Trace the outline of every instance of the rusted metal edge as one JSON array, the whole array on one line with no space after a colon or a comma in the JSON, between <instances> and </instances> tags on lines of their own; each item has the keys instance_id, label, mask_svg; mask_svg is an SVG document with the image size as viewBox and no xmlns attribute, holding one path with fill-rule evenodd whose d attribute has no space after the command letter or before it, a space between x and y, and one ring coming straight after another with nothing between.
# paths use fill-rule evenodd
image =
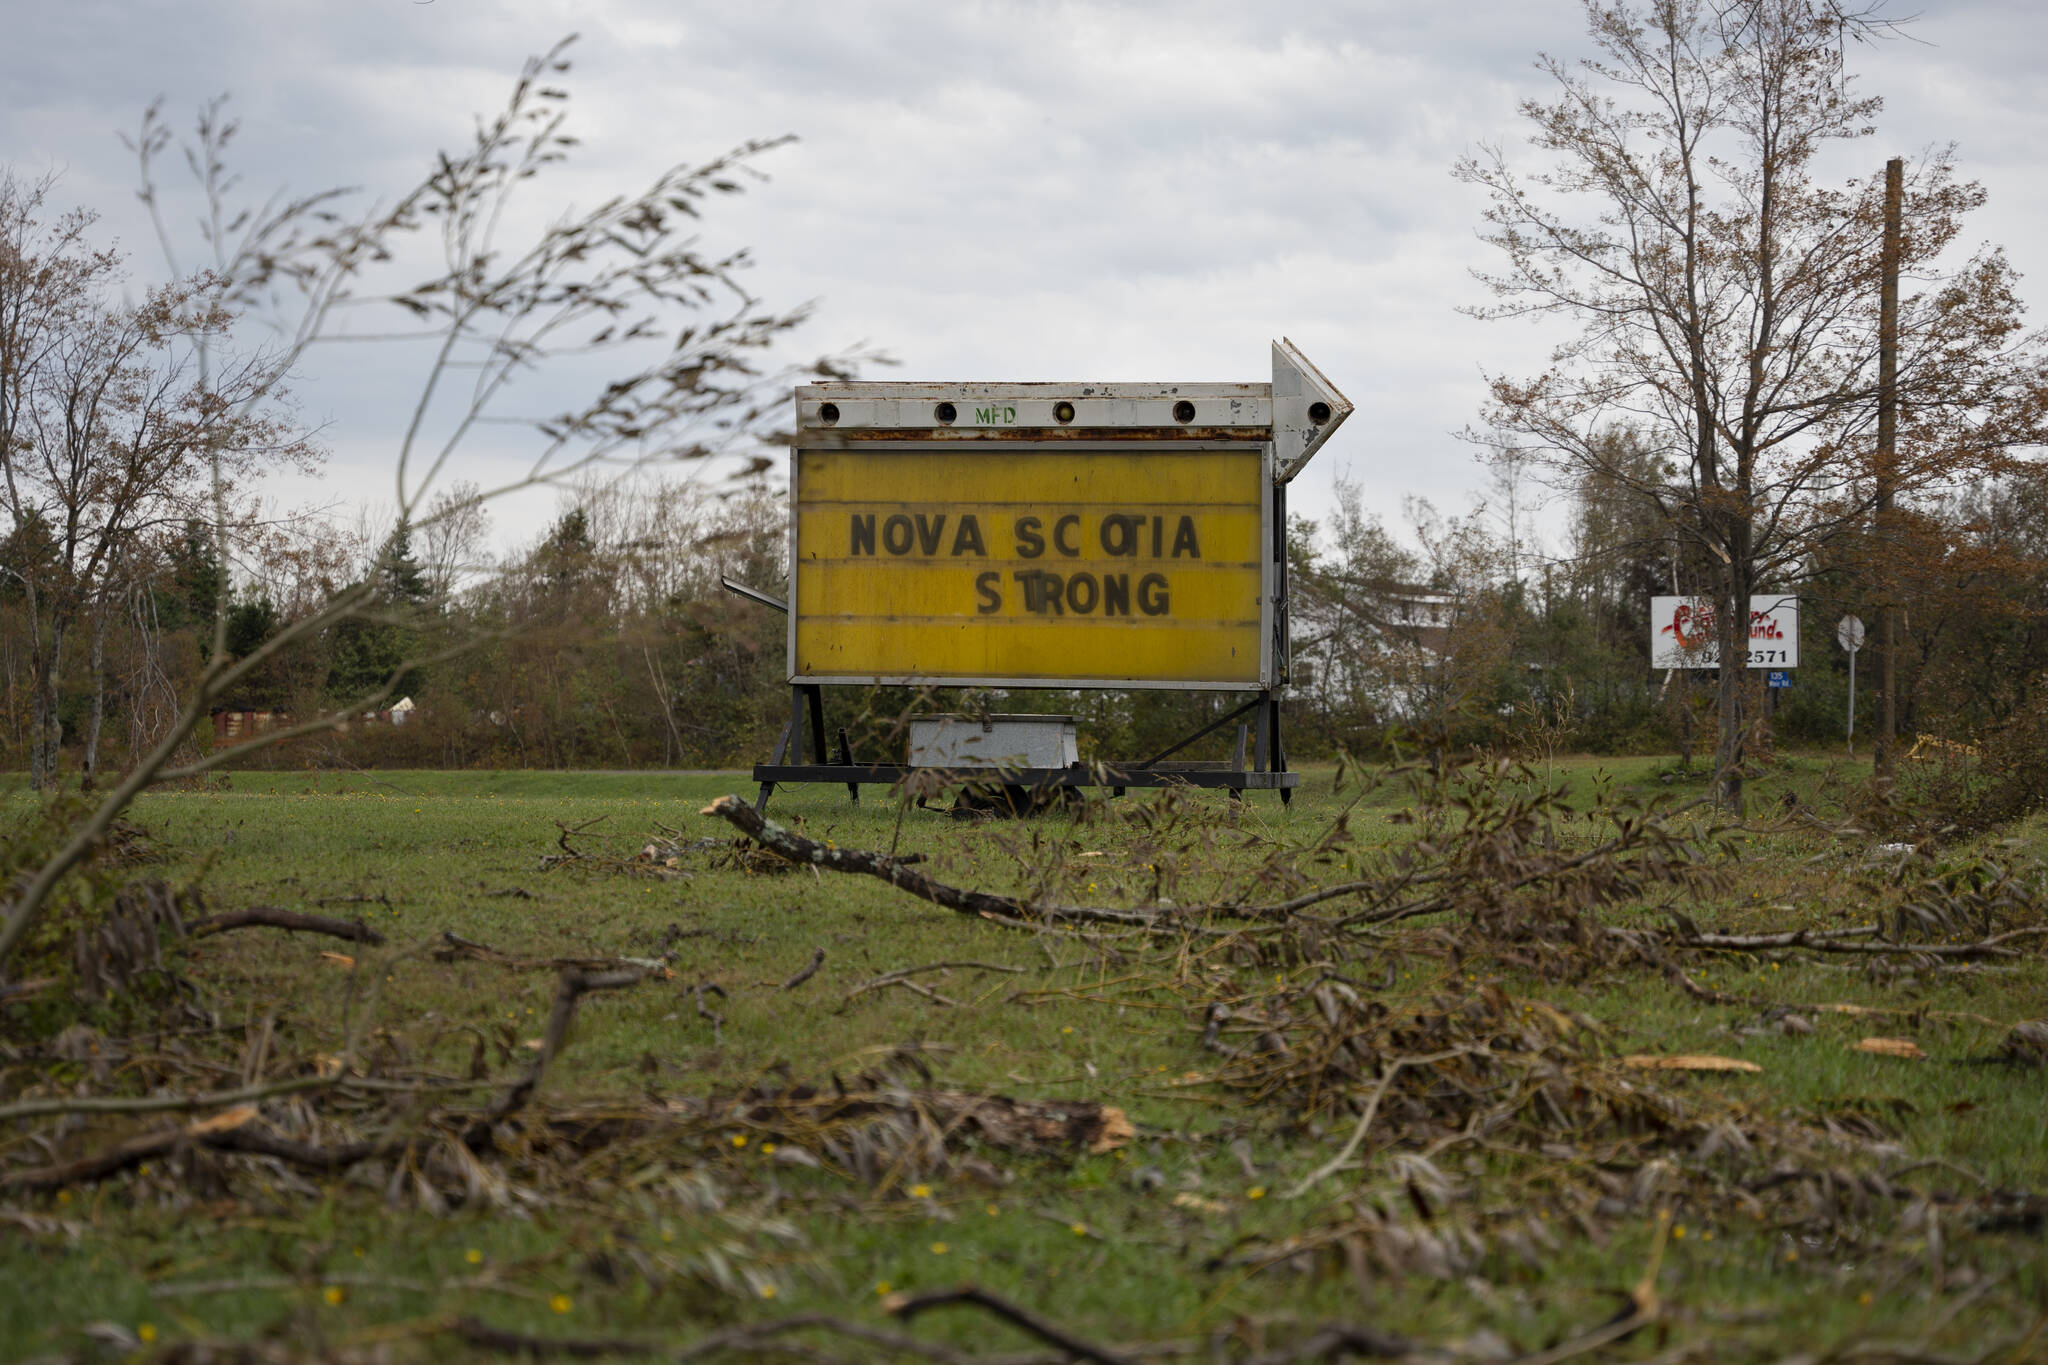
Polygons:
<instances>
[{"instance_id":1,"label":"rusted metal edge","mask_svg":"<svg viewBox=\"0 0 2048 1365\"><path fill-rule=\"evenodd\" d=\"M1189 398L1262 400L1271 397L1271 383L1205 382L1179 383L1141 382L1011 381L981 383L969 381L846 381L842 382L793 386L797 401L924 400L928 401L1007 398L1012 397L1050 401L1059 398L1129 400L1151 400Z\"/></svg>"},{"instance_id":2,"label":"rusted metal edge","mask_svg":"<svg viewBox=\"0 0 2048 1365\"><path fill-rule=\"evenodd\" d=\"M1132 442L1224 442L1244 446L1257 446L1272 440L1271 426L1240 426L1080 427L1012 427L976 426L807 428L797 442L806 449L831 448L838 444L1007 442L1111 445Z\"/></svg>"}]
</instances>

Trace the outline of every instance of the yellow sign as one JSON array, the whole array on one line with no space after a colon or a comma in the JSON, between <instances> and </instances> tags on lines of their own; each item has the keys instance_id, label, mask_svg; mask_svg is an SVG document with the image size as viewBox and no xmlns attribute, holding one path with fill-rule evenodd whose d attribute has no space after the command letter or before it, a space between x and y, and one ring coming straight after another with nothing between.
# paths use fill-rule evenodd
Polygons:
<instances>
[{"instance_id":1,"label":"yellow sign","mask_svg":"<svg viewBox=\"0 0 2048 1365\"><path fill-rule=\"evenodd\" d=\"M1268 482L1259 450L1114 452L983 449L798 450L796 459L791 661L792 681L1066 684L1259 687L1268 680Z\"/></svg>"}]
</instances>

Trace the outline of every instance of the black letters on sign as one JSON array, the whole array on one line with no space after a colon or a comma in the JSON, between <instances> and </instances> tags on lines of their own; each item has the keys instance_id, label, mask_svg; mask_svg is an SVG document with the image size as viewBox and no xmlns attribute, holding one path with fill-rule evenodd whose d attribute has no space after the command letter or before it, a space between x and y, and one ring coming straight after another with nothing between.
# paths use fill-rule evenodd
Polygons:
<instances>
[{"instance_id":1,"label":"black letters on sign","mask_svg":"<svg viewBox=\"0 0 2048 1365\"><path fill-rule=\"evenodd\" d=\"M1120 615L1129 616L1131 609L1129 574L1118 573L1103 575L1103 613L1105 617Z\"/></svg>"},{"instance_id":2,"label":"black letters on sign","mask_svg":"<svg viewBox=\"0 0 2048 1365\"><path fill-rule=\"evenodd\" d=\"M1043 555L1045 546L1044 539L1040 532L1041 520L1035 516L1023 516L1015 521L1015 536L1018 546L1017 553L1021 558L1034 559Z\"/></svg>"},{"instance_id":3,"label":"black letters on sign","mask_svg":"<svg viewBox=\"0 0 2048 1365\"><path fill-rule=\"evenodd\" d=\"M969 553L985 557L986 551L975 514L963 514L958 525L950 553L956 557Z\"/></svg>"},{"instance_id":4,"label":"black letters on sign","mask_svg":"<svg viewBox=\"0 0 2048 1365\"><path fill-rule=\"evenodd\" d=\"M1163 575L1154 573L1143 576L1139 584L1139 608L1145 615L1155 616L1167 614L1170 602L1167 581Z\"/></svg>"},{"instance_id":5,"label":"black letters on sign","mask_svg":"<svg viewBox=\"0 0 2048 1365\"><path fill-rule=\"evenodd\" d=\"M1155 618L1170 615L1170 581L1163 572L1138 575L1133 594L1133 574L1080 571L1064 574L1037 568L1015 570L1010 576L1021 590L1021 610L1035 616L1129 617L1134 611ZM849 556L986 557L989 553L978 513L924 512L886 514L851 513L849 524ZM1100 517L1095 538L1104 556L1130 559L1149 558L1202 558L1194 516L1107 512ZM1080 558L1089 529L1085 514L1063 513L1052 517L1049 535L1045 515L1023 515L1013 520L1014 557L1030 560L1044 557L1049 547L1065 558ZM974 574L975 612L979 615L999 615L1005 607L1001 572L990 570Z\"/></svg>"},{"instance_id":6,"label":"black letters on sign","mask_svg":"<svg viewBox=\"0 0 2048 1365\"><path fill-rule=\"evenodd\" d=\"M1104 553L1114 557L1137 556L1138 528L1142 519L1127 514L1111 513L1103 518L1099 531L1099 542Z\"/></svg>"},{"instance_id":7,"label":"black letters on sign","mask_svg":"<svg viewBox=\"0 0 2048 1365\"><path fill-rule=\"evenodd\" d=\"M887 518L882 525L882 543L885 550L892 555L905 555L910 552L914 538L914 528L911 520L907 515L897 514Z\"/></svg>"}]
</instances>

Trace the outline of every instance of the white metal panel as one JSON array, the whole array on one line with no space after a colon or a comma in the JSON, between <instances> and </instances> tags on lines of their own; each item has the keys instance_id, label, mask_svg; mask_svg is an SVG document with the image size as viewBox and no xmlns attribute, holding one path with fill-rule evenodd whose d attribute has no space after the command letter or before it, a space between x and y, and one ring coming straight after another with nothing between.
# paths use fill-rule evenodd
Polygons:
<instances>
[{"instance_id":1,"label":"white metal panel","mask_svg":"<svg viewBox=\"0 0 2048 1365\"><path fill-rule=\"evenodd\" d=\"M1714 600L1704 596L1658 596L1651 598L1651 664L1656 669L1707 669L1720 667L1719 633ZM1799 598L1791 594L1768 593L1751 596L1749 604L1749 639L1746 667L1761 669L1785 669L1799 666Z\"/></svg>"},{"instance_id":2,"label":"white metal panel","mask_svg":"<svg viewBox=\"0 0 2048 1365\"><path fill-rule=\"evenodd\" d=\"M1073 716L1007 714L982 717L955 715L916 716L909 721L909 763L913 766L957 768L971 767L1066 768L1078 762L1077 727Z\"/></svg>"},{"instance_id":3,"label":"white metal panel","mask_svg":"<svg viewBox=\"0 0 2048 1365\"><path fill-rule=\"evenodd\" d=\"M1354 410L1352 403L1288 340L1283 338L1272 345L1275 442L1278 466L1277 477L1283 483L1291 481L1320 447Z\"/></svg>"}]
</instances>

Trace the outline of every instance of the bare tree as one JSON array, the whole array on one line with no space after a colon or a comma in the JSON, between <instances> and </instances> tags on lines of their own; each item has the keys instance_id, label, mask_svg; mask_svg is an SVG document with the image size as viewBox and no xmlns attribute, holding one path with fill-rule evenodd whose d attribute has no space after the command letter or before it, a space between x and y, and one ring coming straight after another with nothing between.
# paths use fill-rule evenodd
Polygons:
<instances>
[{"instance_id":1,"label":"bare tree","mask_svg":"<svg viewBox=\"0 0 2048 1365\"><path fill-rule=\"evenodd\" d=\"M487 566L491 517L477 484L464 480L436 493L429 503L424 517L421 550L422 563L429 583L431 601L438 607L446 607L465 577L479 573Z\"/></svg>"},{"instance_id":2,"label":"bare tree","mask_svg":"<svg viewBox=\"0 0 2048 1365\"><path fill-rule=\"evenodd\" d=\"M0 501L15 533L39 525L48 552L9 566L22 591L29 621L32 700L31 784L40 791L55 781L59 746L58 681L68 635L81 623L90 624L95 700L90 749L96 753L105 629L119 568L142 538L204 510L210 493L227 498L244 478L278 464L306 465L313 455L277 413L276 373L263 358L246 358L202 380L198 357L226 328L226 316L205 303L205 281L153 290L139 306L109 298L120 279L120 257L89 245L90 215L47 216L48 183L26 184L0 173L0 396Z\"/></svg>"},{"instance_id":3,"label":"bare tree","mask_svg":"<svg viewBox=\"0 0 2048 1365\"><path fill-rule=\"evenodd\" d=\"M1657 0L1645 5L1585 0L1598 58L1574 64L1543 57L1558 94L1522 107L1549 168L1525 177L1498 146L1460 162L1458 175L1489 193L1486 239L1506 257L1500 272L1482 276L1502 301L1482 316L1556 315L1576 327L1536 380L1494 379L1483 440L1523 442L1568 487L1593 476L1648 500L1675 535L1718 568L1710 595L1718 605L1720 798L1739 804L1750 713L1745 672L1750 594L1795 583L1820 545L1865 531L1872 505L1883 174L1835 188L1819 179L1818 160L1830 144L1868 137L1881 102L1854 91L1845 49L1889 31L1879 10L1826 0ZM1920 287L1901 309L1899 493L1934 492L2002 468L2038 428L2039 362L2024 340L2011 272L1999 252L1986 249L1951 271L1938 265L1983 191L1956 180L1949 150L1927 155L1907 184L1904 270ZM1657 458L1619 462L1613 433L1631 427ZM1668 481L1644 475L1663 461L1674 471Z\"/></svg>"},{"instance_id":4,"label":"bare tree","mask_svg":"<svg viewBox=\"0 0 2048 1365\"><path fill-rule=\"evenodd\" d=\"M788 374L769 374L771 349L806 313L765 309L740 283L746 253L710 253L693 232L708 201L740 191L755 159L779 143L755 141L707 162L672 166L640 190L533 226L527 202L576 143L565 129L564 44L526 65L503 111L479 121L468 147L438 155L420 183L395 201L343 218L332 194L237 210L225 152L237 129L210 105L186 157L199 180L210 285L193 306L261 315L276 328L268 382L231 394L204 356L205 398L239 421L271 400L277 383L317 347L371 342L416 346L427 356L391 460L398 522L418 532L452 509L432 506L438 482L468 439L486 424L523 431L533 440L528 466L455 508L602 468L629 469L757 449ZM332 730L383 699L406 670L431 660L409 660L381 686L246 742L181 762L173 758L215 701L267 661L375 608L376 588L367 583L342 590L238 659L226 649L225 587L201 677L167 734L122 777L60 848L14 889L0 932L0 968L42 911L55 885L84 859L135 795L154 783L200 774L265 743ZM519 411L514 401L544 371L588 377L596 354L613 361L582 402L550 412ZM154 165L173 140L152 108L135 142L147 204L161 208ZM212 449L213 526L224 563L234 552L227 506L232 470L218 446ZM423 277L405 272L422 247L433 257ZM852 359L841 355L818 363L839 372ZM168 258L178 261L171 234L161 228Z\"/></svg>"}]
</instances>

